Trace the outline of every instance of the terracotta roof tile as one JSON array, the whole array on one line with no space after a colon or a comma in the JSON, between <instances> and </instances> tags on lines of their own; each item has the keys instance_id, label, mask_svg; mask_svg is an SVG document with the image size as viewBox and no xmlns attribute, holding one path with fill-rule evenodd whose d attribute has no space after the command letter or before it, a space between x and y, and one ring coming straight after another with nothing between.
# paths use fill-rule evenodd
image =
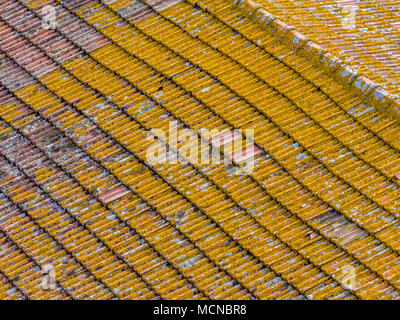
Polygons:
<instances>
[{"instance_id":1,"label":"terracotta roof tile","mask_svg":"<svg viewBox=\"0 0 400 320\"><path fill-rule=\"evenodd\" d=\"M400 114L396 71L399 67L398 16L390 11L397 5L389 1L341 1L327 0L298 2L255 0L145 0L97 1L9 0L0 2L0 246L0 299L399 299L400 199ZM179 133L186 129L207 148L233 161L202 163L191 156L202 154L200 148L188 156L186 140L172 141L171 123L175 123ZM357 4L356 29L345 29L341 23L340 6ZM167 155L178 154L178 162L154 163L147 153L153 144ZM43 268L56 269L57 280L49 291L39 287ZM55 28L44 28L42 23L50 5L56 10ZM208 140L201 136L201 128L223 133ZM349 270L356 274L356 281L349 286L346 275ZM252 170L236 171L252 158ZM246 140L241 134L251 128L255 136ZM233 152L225 152L224 145L235 144ZM148 134L158 128L156 140Z\"/></svg>"}]
</instances>

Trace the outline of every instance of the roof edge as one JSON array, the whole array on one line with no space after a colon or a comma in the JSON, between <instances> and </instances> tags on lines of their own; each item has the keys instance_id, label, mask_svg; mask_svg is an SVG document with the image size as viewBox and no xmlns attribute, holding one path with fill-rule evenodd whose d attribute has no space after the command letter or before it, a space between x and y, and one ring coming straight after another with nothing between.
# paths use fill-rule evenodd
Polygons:
<instances>
[{"instance_id":1,"label":"roof edge","mask_svg":"<svg viewBox=\"0 0 400 320\"><path fill-rule=\"evenodd\" d=\"M373 106L378 110L393 117L395 119L400 122L400 101L399 96L390 93L384 89L378 84L357 71L350 65L345 62L317 44L299 32L292 26L288 25L278 18L267 11L259 4L251 0L229 0L245 14L271 34L282 44L286 46L290 49L310 60L317 66L323 69L358 96L367 104Z\"/></svg>"}]
</instances>

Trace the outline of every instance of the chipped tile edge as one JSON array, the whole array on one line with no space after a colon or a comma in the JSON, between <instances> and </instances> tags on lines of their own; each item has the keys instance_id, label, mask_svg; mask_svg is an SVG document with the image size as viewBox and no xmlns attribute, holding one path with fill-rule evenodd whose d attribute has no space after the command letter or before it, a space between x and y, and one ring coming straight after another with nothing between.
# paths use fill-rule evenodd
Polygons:
<instances>
[{"instance_id":1,"label":"chipped tile edge","mask_svg":"<svg viewBox=\"0 0 400 320\"><path fill-rule=\"evenodd\" d=\"M261 5L251 0L230 0L233 5L275 37L281 43L290 49L310 60L317 66L321 68L362 99L366 103L373 106L379 111L391 116L395 119L400 122L400 101L399 96L391 94L376 83L354 69L353 67L309 39L293 27L288 25L278 18L264 9Z\"/></svg>"}]
</instances>

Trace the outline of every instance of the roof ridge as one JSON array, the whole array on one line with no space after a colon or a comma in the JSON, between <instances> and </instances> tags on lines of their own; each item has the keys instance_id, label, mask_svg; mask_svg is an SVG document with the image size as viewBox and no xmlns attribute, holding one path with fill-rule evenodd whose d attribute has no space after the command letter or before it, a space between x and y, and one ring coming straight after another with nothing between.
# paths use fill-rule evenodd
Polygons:
<instances>
[{"instance_id":1,"label":"roof ridge","mask_svg":"<svg viewBox=\"0 0 400 320\"><path fill-rule=\"evenodd\" d=\"M303 34L297 31L294 27L287 24L266 10L259 4L251 0L229 0L235 6L276 38L280 43L293 50L297 53L312 61L314 65L321 68L362 99L366 103L375 107L377 110L389 115L400 122L400 99L398 95L395 95L382 88L380 84L368 78L338 57L330 53L328 49L323 48L309 39Z\"/></svg>"}]
</instances>

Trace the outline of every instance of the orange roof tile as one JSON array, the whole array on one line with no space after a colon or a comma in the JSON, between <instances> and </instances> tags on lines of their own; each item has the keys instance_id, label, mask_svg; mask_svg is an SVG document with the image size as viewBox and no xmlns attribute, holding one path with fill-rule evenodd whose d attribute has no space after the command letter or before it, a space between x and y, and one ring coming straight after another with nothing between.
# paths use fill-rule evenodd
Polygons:
<instances>
[{"instance_id":1,"label":"orange roof tile","mask_svg":"<svg viewBox=\"0 0 400 320\"><path fill-rule=\"evenodd\" d=\"M400 201L400 125L397 70L399 52L396 5L388 1L359 2L355 29L342 28L339 7L345 3L331 0L312 1L186 0L86 0L4 0L0 5L0 299L400 299ZM198 142L235 162L201 163L191 156L202 153ZM179 156L177 162L157 163L147 157L151 145ZM175 122L178 132L188 129L195 139L174 141L170 124ZM237 165L252 158L253 169L236 174ZM223 133L209 140L200 135L202 128ZM239 139L241 143L230 153L226 154L223 146ZM241 133L250 128L255 134L245 142ZM43 276L50 281L43 287Z\"/></svg>"}]
</instances>

